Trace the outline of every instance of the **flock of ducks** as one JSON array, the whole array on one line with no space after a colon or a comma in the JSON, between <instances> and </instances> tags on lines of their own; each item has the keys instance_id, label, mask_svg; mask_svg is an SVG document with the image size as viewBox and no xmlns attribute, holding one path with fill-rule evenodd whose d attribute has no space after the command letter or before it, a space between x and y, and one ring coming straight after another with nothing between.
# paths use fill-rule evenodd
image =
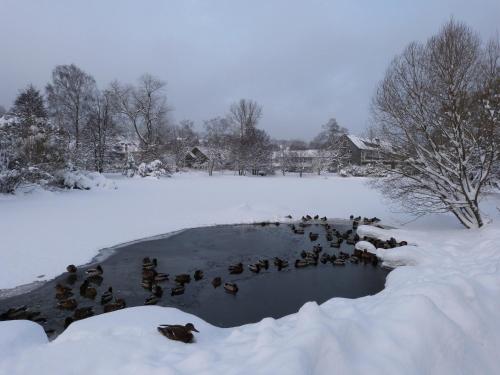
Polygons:
<instances>
[{"instance_id":1,"label":"flock of ducks","mask_svg":"<svg viewBox=\"0 0 500 375\"><path fill-rule=\"evenodd\" d=\"M331 226L326 217L304 215L298 223L288 224L294 234L304 235L307 227L321 225L325 230L326 239L332 248L340 248L342 242L352 245L361 240L368 241L378 248L391 248L406 245L406 241L398 242L393 238L383 241L375 238L365 237L361 239L355 231L360 224L375 224L381 220L377 218L364 218L351 216L352 229L341 232ZM375 255L366 251L355 249L353 255L341 251L337 254L328 254L320 244L314 244L310 251L303 250L293 264L295 268L302 268L329 263L335 266L344 266L347 262L356 264L362 261L377 265L378 259ZM126 301L122 298L116 298L111 285L102 294L98 295L97 287L102 284L104 271L101 265L85 270L85 278L78 288L78 292L83 298L91 300L98 300L104 313L126 308ZM55 287L55 297L59 309L73 312L64 319L64 329L75 321L87 318L95 314L93 306L80 306L74 296L76 292L72 287L77 281L77 267L69 264L66 269L68 273L67 284L58 283ZM141 286L150 293L145 299L144 305L154 305L158 303L164 294L163 283L169 281L171 275L158 271L158 262L156 258L145 257L142 261L141 273ZM170 339L188 343L193 341L193 332L198 332L192 323L184 325L162 325L157 328L158 332ZM178 274L173 277L175 285L170 288L170 296L176 296L184 294L186 287L192 279L196 282L204 279L204 272L200 270L195 270L192 276L188 273ZM47 322L40 314L23 306L10 309L0 315L0 320L27 319L40 323ZM223 282L222 277L218 276L211 280L212 287L217 288L223 285L223 290L230 294L236 295L239 289L237 284L233 282ZM251 273L256 274L269 269L271 261L266 259L261 259L246 266ZM238 275L244 272L245 266L240 262L228 266L228 274L233 275ZM289 267L289 261L275 256L272 263L278 271ZM311 242L318 241L320 234L309 230L308 235ZM265 226L273 224L268 222L263 222L259 225ZM292 215L288 215L287 219L292 219ZM275 222L276 227L281 224ZM51 330L45 329L48 334Z\"/></svg>"}]
</instances>

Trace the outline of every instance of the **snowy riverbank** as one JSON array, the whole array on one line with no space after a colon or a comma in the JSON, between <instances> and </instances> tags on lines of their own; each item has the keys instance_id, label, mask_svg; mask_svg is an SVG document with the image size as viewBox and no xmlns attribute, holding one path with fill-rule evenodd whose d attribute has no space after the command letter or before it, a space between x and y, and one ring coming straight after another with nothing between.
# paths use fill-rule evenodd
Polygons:
<instances>
[{"instance_id":1,"label":"snowy riverbank","mask_svg":"<svg viewBox=\"0 0 500 375\"><path fill-rule=\"evenodd\" d=\"M496 356L500 347L500 325L497 320L500 306L500 213L496 208L500 203L499 196L489 196L481 206L489 216L489 224L481 230L467 231L460 228L450 216L426 217L396 230L376 232L381 236L392 236L409 241L409 246L377 252L387 263L400 266L389 275L385 290L377 295L354 300L335 298L319 306L314 303L305 304L298 313L278 320L266 319L256 324L227 329L219 329L176 309L156 307L138 307L98 316L75 323L53 342L48 344L42 328L31 322L0 322L0 374L107 373L266 374L342 373L347 374L494 374L500 371ZM42 273L48 278L60 273L68 263L84 263L94 256L99 248L193 226L278 219L288 214L318 213L332 217L347 217L351 214L382 217L386 224L399 226L410 219L404 215L392 213L376 191L371 190L364 179L310 176L301 180L295 176L262 178L184 174L161 180L115 179L118 190L75 191L54 193L42 192L0 198L0 229L1 241L0 288L8 288L33 281ZM192 321L200 331L195 344L189 345L168 341L155 331L159 323L183 323ZM372 227L361 227L360 232L373 231Z\"/></svg>"}]
</instances>

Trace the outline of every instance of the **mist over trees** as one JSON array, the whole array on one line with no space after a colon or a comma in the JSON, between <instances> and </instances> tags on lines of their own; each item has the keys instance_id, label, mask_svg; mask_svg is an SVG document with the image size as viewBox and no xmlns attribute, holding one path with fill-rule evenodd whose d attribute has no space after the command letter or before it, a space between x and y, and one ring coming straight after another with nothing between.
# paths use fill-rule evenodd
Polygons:
<instances>
[{"instance_id":1,"label":"mist over trees","mask_svg":"<svg viewBox=\"0 0 500 375\"><path fill-rule=\"evenodd\" d=\"M483 220L478 204L485 187L493 176L492 172L498 163L500 146L498 135L500 124L499 90L500 52L498 37L483 45L478 35L466 25L452 20L447 23L438 34L432 37L424 44L413 42L402 53L394 59L378 89L373 101L374 117L380 131L393 145L395 158L399 161L387 179L381 180L382 191L388 196L399 201L412 213L452 212L466 228L482 227Z\"/></svg>"}]
</instances>

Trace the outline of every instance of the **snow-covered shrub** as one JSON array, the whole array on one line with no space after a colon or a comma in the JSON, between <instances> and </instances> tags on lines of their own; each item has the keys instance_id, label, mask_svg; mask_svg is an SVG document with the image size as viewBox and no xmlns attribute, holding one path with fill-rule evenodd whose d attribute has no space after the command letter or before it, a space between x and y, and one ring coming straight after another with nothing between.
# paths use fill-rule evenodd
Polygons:
<instances>
[{"instance_id":1,"label":"snow-covered shrub","mask_svg":"<svg viewBox=\"0 0 500 375\"><path fill-rule=\"evenodd\" d=\"M132 177L136 174L137 170L137 167L134 156L130 153L127 154L127 159L125 165L123 169L123 175L127 176L128 177Z\"/></svg>"},{"instance_id":2,"label":"snow-covered shrub","mask_svg":"<svg viewBox=\"0 0 500 375\"><path fill-rule=\"evenodd\" d=\"M89 190L95 188L116 189L116 186L114 182L110 180L105 178L101 173L75 170L67 170L59 172L60 184L65 187L72 189L78 189Z\"/></svg>"},{"instance_id":3,"label":"snow-covered shrub","mask_svg":"<svg viewBox=\"0 0 500 375\"><path fill-rule=\"evenodd\" d=\"M168 169L161 160L155 160L149 163L142 163L138 166L137 170L137 174L142 177L154 177L158 178L162 176L169 176Z\"/></svg>"},{"instance_id":4,"label":"snow-covered shrub","mask_svg":"<svg viewBox=\"0 0 500 375\"><path fill-rule=\"evenodd\" d=\"M343 168L339 171L339 175L343 177L353 176L356 177L382 177L386 176L386 172L374 165L368 165L370 164L361 166L355 165L350 165Z\"/></svg>"},{"instance_id":5,"label":"snow-covered shrub","mask_svg":"<svg viewBox=\"0 0 500 375\"><path fill-rule=\"evenodd\" d=\"M14 170L0 170L0 193L13 193L22 180L20 171Z\"/></svg>"}]
</instances>

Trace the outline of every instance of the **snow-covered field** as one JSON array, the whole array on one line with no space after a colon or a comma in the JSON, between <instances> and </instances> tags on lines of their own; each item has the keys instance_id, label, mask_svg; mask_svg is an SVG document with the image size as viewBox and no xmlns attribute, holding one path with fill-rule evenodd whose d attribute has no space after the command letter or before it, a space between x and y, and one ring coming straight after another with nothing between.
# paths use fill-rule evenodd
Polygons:
<instances>
[{"instance_id":1,"label":"snow-covered field","mask_svg":"<svg viewBox=\"0 0 500 375\"><path fill-rule=\"evenodd\" d=\"M317 374L499 374L497 355L500 351L500 203L500 196L490 195L481 206L488 216L488 224L481 230L469 231L461 229L450 216L431 216L406 224L411 218L391 211L392 207L367 185L365 179L309 176L300 180L297 176L257 178L222 175L210 177L192 173L159 180L114 178L118 190L98 189L90 191L38 192L0 197L0 288L10 288L36 280L50 278L62 272L68 263L82 264L90 260L100 248L193 226L281 219L286 215L300 216L307 213L347 218L350 214L381 217L385 223L401 228L389 231L376 231L379 236L392 236L409 241L409 246L377 252L385 261L399 267L388 276L385 290L376 295L353 300L335 298L319 306L313 302L304 305L298 313L276 320L268 318L259 323L221 330L176 309L157 307L137 307L98 316L74 323L53 342L48 343L42 328L28 321L0 322L0 374L119 373L126 374ZM167 340L156 332L157 324L193 322L198 329L197 342L189 345ZM360 227L361 232L373 231L373 227Z\"/></svg>"}]
</instances>

